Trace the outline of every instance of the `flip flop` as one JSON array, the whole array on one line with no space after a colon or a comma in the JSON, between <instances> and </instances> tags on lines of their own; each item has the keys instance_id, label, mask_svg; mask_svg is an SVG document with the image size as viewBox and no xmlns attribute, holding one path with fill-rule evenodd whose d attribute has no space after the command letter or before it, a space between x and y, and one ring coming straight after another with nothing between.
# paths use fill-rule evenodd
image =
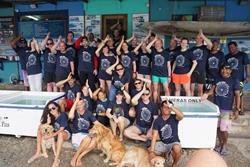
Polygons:
<instances>
[{"instance_id":1,"label":"flip flop","mask_svg":"<svg viewBox=\"0 0 250 167\"><path fill-rule=\"evenodd\" d=\"M29 164L33 162L35 160L41 157L43 155L40 154L39 156L35 156L35 155L30 158L27 162Z\"/></svg>"}]
</instances>

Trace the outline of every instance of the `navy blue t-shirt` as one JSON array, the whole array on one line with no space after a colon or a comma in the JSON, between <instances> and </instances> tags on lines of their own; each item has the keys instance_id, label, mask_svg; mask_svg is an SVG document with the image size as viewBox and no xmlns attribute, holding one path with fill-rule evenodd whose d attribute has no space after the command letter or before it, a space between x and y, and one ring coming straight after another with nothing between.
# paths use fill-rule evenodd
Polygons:
<instances>
[{"instance_id":1,"label":"navy blue t-shirt","mask_svg":"<svg viewBox=\"0 0 250 167\"><path fill-rule=\"evenodd\" d=\"M170 61L169 55L167 51L165 50L161 51L163 52L158 52L154 49L151 54L152 58L152 65L151 74L156 76L163 77L168 77L168 73L167 62Z\"/></svg>"},{"instance_id":2,"label":"navy blue t-shirt","mask_svg":"<svg viewBox=\"0 0 250 167\"><path fill-rule=\"evenodd\" d=\"M244 81L244 66L250 63L248 56L246 53L239 51L237 54L233 55L230 54L226 55L226 60L230 65L232 69L232 76L236 78L240 81Z\"/></svg>"},{"instance_id":3,"label":"navy blue t-shirt","mask_svg":"<svg viewBox=\"0 0 250 167\"><path fill-rule=\"evenodd\" d=\"M76 84L72 87L70 87L68 83L65 83L64 86L65 98L68 99L74 100L75 99L78 92L80 93L81 92L81 88L80 85Z\"/></svg>"},{"instance_id":4,"label":"navy blue t-shirt","mask_svg":"<svg viewBox=\"0 0 250 167\"><path fill-rule=\"evenodd\" d=\"M209 50L206 45L201 45L203 46L194 46L194 47L190 49L193 53L193 54L197 61L197 65L195 69L195 71L199 71L197 72L202 73L206 72L207 59L209 54Z\"/></svg>"},{"instance_id":5,"label":"navy blue t-shirt","mask_svg":"<svg viewBox=\"0 0 250 167\"><path fill-rule=\"evenodd\" d=\"M74 58L76 57L76 53L75 44L69 45L70 44L66 44L66 49L67 47L66 51L68 55L69 54L72 58Z\"/></svg>"},{"instance_id":6,"label":"navy blue t-shirt","mask_svg":"<svg viewBox=\"0 0 250 167\"><path fill-rule=\"evenodd\" d=\"M88 47L86 48L82 47L78 50L77 54L78 60L78 71L81 71L89 73L93 73L93 60L95 53L95 49L92 47Z\"/></svg>"},{"instance_id":7,"label":"navy blue t-shirt","mask_svg":"<svg viewBox=\"0 0 250 167\"><path fill-rule=\"evenodd\" d=\"M57 51L56 56L56 75L60 75L67 76L70 72L71 71L70 62L73 62L73 59L71 55L70 55L66 52L67 53L62 53L59 51Z\"/></svg>"},{"instance_id":8,"label":"navy blue t-shirt","mask_svg":"<svg viewBox=\"0 0 250 167\"><path fill-rule=\"evenodd\" d=\"M99 57L99 71L98 76L100 79L109 80L107 79L111 80L112 76L113 75L109 75L106 71L107 67L108 68L115 63L116 60L114 56L104 56L102 53Z\"/></svg>"},{"instance_id":9,"label":"navy blue t-shirt","mask_svg":"<svg viewBox=\"0 0 250 167\"><path fill-rule=\"evenodd\" d=\"M142 53L141 50L137 56L138 58L138 73L141 74L146 75L150 75L151 73L151 57L149 53Z\"/></svg>"},{"instance_id":10,"label":"navy blue t-shirt","mask_svg":"<svg viewBox=\"0 0 250 167\"><path fill-rule=\"evenodd\" d=\"M125 70L130 72L131 75L133 71L132 72L133 68L133 62L135 61L134 54L131 52L127 52L129 53L124 53L121 55L121 59L120 60L122 64L125 68Z\"/></svg>"},{"instance_id":11,"label":"navy blue t-shirt","mask_svg":"<svg viewBox=\"0 0 250 167\"><path fill-rule=\"evenodd\" d=\"M136 124L142 127L149 129L151 126L154 119L153 115L158 115L158 108L156 104L152 102L150 102L147 104L145 104L141 99L138 104L135 106L136 116Z\"/></svg>"},{"instance_id":12,"label":"navy blue t-shirt","mask_svg":"<svg viewBox=\"0 0 250 167\"><path fill-rule=\"evenodd\" d=\"M114 85L117 89L121 89L121 87L125 85L125 84L130 82L130 75L128 71L124 71L123 77L122 75L120 79L119 75L115 72L114 71L113 76L112 85Z\"/></svg>"},{"instance_id":13,"label":"navy blue t-shirt","mask_svg":"<svg viewBox=\"0 0 250 167\"><path fill-rule=\"evenodd\" d=\"M74 113L73 126L72 131L73 133L77 133L81 132L84 133L88 133L91 124L96 121L96 119L90 111L86 110L83 114L84 115L80 115L76 110Z\"/></svg>"},{"instance_id":14,"label":"navy blue t-shirt","mask_svg":"<svg viewBox=\"0 0 250 167\"><path fill-rule=\"evenodd\" d=\"M141 91L143 89L140 90L132 89L130 92L131 97L133 97Z\"/></svg>"},{"instance_id":15,"label":"navy blue t-shirt","mask_svg":"<svg viewBox=\"0 0 250 167\"><path fill-rule=\"evenodd\" d=\"M181 52L182 51L177 51L174 56L175 58L176 65L174 71L175 74L185 74L189 72L192 66L192 61L197 59L195 57L192 52L193 51L187 50L187 51Z\"/></svg>"},{"instance_id":16,"label":"navy blue t-shirt","mask_svg":"<svg viewBox=\"0 0 250 167\"><path fill-rule=\"evenodd\" d=\"M110 103L108 99L107 98L103 101L99 100L96 101L96 108L95 112L97 113L101 113L106 112L107 109L109 104Z\"/></svg>"},{"instance_id":17,"label":"navy blue t-shirt","mask_svg":"<svg viewBox=\"0 0 250 167\"><path fill-rule=\"evenodd\" d=\"M89 97L91 96L86 96L82 95L81 98L85 101L85 105L87 110L93 112L93 100Z\"/></svg>"},{"instance_id":18,"label":"navy blue t-shirt","mask_svg":"<svg viewBox=\"0 0 250 167\"><path fill-rule=\"evenodd\" d=\"M240 90L240 84L238 79L237 81L234 77L230 76L232 77L226 78L220 77L215 79L215 90L214 101L216 105L218 105L219 108L225 110L232 110L233 103L234 99L234 91L239 90Z\"/></svg>"},{"instance_id":19,"label":"navy blue t-shirt","mask_svg":"<svg viewBox=\"0 0 250 167\"><path fill-rule=\"evenodd\" d=\"M27 54L27 71L28 75L32 75L41 73L42 71L41 72L42 65L41 67L41 62L40 58L41 58L40 54L35 51L33 52L29 52L25 53Z\"/></svg>"},{"instance_id":20,"label":"navy blue t-shirt","mask_svg":"<svg viewBox=\"0 0 250 167\"><path fill-rule=\"evenodd\" d=\"M207 77L210 78L214 78L212 79L219 77L220 75L220 68L223 63L224 65L225 60L224 53L220 51L219 51L215 53L214 54L210 53L208 58L207 67Z\"/></svg>"},{"instance_id":21,"label":"navy blue t-shirt","mask_svg":"<svg viewBox=\"0 0 250 167\"><path fill-rule=\"evenodd\" d=\"M128 105L124 99L121 104L119 104L115 101L109 103L108 108L112 109L112 114L116 116L117 118L121 116L126 117L124 118L129 118L129 112L128 114L129 108L129 103Z\"/></svg>"},{"instance_id":22,"label":"navy blue t-shirt","mask_svg":"<svg viewBox=\"0 0 250 167\"><path fill-rule=\"evenodd\" d=\"M47 49L43 50L44 62L44 71L47 72L55 72L56 66L56 55L52 54L49 48L45 48Z\"/></svg>"},{"instance_id":23,"label":"navy blue t-shirt","mask_svg":"<svg viewBox=\"0 0 250 167\"><path fill-rule=\"evenodd\" d=\"M170 144L176 142L180 142L178 135L178 127L179 121L177 120L175 115L171 114L169 118L167 120L163 120L162 116L159 116L154 122L153 126L153 130L157 130L159 135L162 142L166 144Z\"/></svg>"},{"instance_id":24,"label":"navy blue t-shirt","mask_svg":"<svg viewBox=\"0 0 250 167\"><path fill-rule=\"evenodd\" d=\"M175 55L176 52L181 50L180 46L179 46L177 47L176 48L171 50L172 49L168 48L165 50L168 52L170 61L171 63L171 68L175 59L174 55Z\"/></svg>"},{"instance_id":25,"label":"navy blue t-shirt","mask_svg":"<svg viewBox=\"0 0 250 167\"><path fill-rule=\"evenodd\" d=\"M22 70L26 70L27 58L27 52L29 52L30 48L28 47L22 47L16 46L18 47L14 48L14 50L17 54L17 56L19 56L21 67Z\"/></svg>"},{"instance_id":26,"label":"navy blue t-shirt","mask_svg":"<svg viewBox=\"0 0 250 167\"><path fill-rule=\"evenodd\" d=\"M66 113L65 112L61 112L59 116L56 120L53 126L55 131L57 131L62 127L66 130L70 132L70 129L68 123L68 117Z\"/></svg>"}]
</instances>

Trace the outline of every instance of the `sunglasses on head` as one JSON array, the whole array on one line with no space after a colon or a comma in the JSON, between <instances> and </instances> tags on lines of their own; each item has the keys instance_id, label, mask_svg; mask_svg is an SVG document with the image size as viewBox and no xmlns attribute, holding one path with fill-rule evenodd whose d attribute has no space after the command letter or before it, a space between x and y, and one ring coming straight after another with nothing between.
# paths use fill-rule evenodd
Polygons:
<instances>
[{"instance_id":1,"label":"sunglasses on head","mask_svg":"<svg viewBox=\"0 0 250 167\"><path fill-rule=\"evenodd\" d=\"M118 69L116 69L116 71L120 71L124 69L122 68Z\"/></svg>"},{"instance_id":2,"label":"sunglasses on head","mask_svg":"<svg viewBox=\"0 0 250 167\"><path fill-rule=\"evenodd\" d=\"M48 109L50 110L48 111L56 110L56 107L52 107Z\"/></svg>"}]
</instances>

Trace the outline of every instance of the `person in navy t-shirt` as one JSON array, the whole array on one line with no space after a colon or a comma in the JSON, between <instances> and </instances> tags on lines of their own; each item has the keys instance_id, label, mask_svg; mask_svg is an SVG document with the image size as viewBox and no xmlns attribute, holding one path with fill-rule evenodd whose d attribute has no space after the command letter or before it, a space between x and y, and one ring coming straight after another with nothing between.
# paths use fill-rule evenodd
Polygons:
<instances>
[{"instance_id":1,"label":"person in navy t-shirt","mask_svg":"<svg viewBox=\"0 0 250 167\"><path fill-rule=\"evenodd\" d=\"M171 154L173 158L173 162L172 167L176 167L181 155L181 147L179 138L178 133L178 126L179 122L183 119L184 115L183 114L179 109L175 107L171 101L166 100L161 103L161 113L159 117L154 121L153 126L153 132L151 146L149 150L150 150L150 157L152 158L156 155L154 154L160 155L162 154L167 155ZM171 112L173 112L176 114L171 114ZM158 138L160 138L160 141L158 141Z\"/></svg>"},{"instance_id":2,"label":"person in navy t-shirt","mask_svg":"<svg viewBox=\"0 0 250 167\"><path fill-rule=\"evenodd\" d=\"M214 95L214 103L219 106L220 111L220 115L218 125L218 132L219 146L218 146L214 149L222 155L227 155L228 153L227 147L228 133L230 131L231 125L231 114L233 110L233 106L234 100L235 98L236 111L232 113L234 113L235 119L237 118L240 110L240 87L239 80L236 79L231 75L232 71L230 64L226 63L221 68L220 72L221 76L215 79L215 81L212 88L206 93L202 96L202 99L207 99L208 97L209 96Z\"/></svg>"},{"instance_id":3,"label":"person in navy t-shirt","mask_svg":"<svg viewBox=\"0 0 250 167\"><path fill-rule=\"evenodd\" d=\"M181 44L181 50L176 52L174 55L174 63L172 69L173 73L172 76L172 80L175 85L175 96L180 96L181 85L183 85L184 89L186 93L186 96L191 96L190 84L191 82L191 76L194 70L197 65L197 63L196 59L193 54L188 48L188 42L189 42L187 38L182 38L181 41L180 46Z\"/></svg>"},{"instance_id":4,"label":"person in navy t-shirt","mask_svg":"<svg viewBox=\"0 0 250 167\"><path fill-rule=\"evenodd\" d=\"M232 69L232 76L240 81L243 85L249 81L250 74L250 70L249 65L250 63L248 55L246 53L239 51L238 46L236 42L233 41L228 43L229 52L230 53L226 55L226 60L230 65ZM241 107L240 115L244 115L244 106L242 96L241 97ZM243 94L244 93L240 94L243 95Z\"/></svg>"},{"instance_id":5,"label":"person in navy t-shirt","mask_svg":"<svg viewBox=\"0 0 250 167\"><path fill-rule=\"evenodd\" d=\"M190 49L195 57L197 62L197 65L191 76L191 96L195 96L194 95L195 84L198 84L198 96L201 96L203 93L203 88L205 83L206 69L207 61L209 53L212 47L212 43L203 33L201 29L196 37L196 46ZM204 41L205 41L207 45L204 45Z\"/></svg>"},{"instance_id":6,"label":"person in navy t-shirt","mask_svg":"<svg viewBox=\"0 0 250 167\"><path fill-rule=\"evenodd\" d=\"M161 39L157 37L155 37L155 39L147 45L146 49L149 54L151 54L151 58L152 62L151 67L152 80L153 84L153 99L155 103L159 102L160 97L159 92L159 84L160 82L163 86L164 91L166 96L168 96L170 95L169 90L169 83L171 79L171 71L170 58L168 52L163 49L163 43ZM153 45L154 43L154 47L152 50L151 48Z\"/></svg>"},{"instance_id":7,"label":"person in navy t-shirt","mask_svg":"<svg viewBox=\"0 0 250 167\"><path fill-rule=\"evenodd\" d=\"M56 149L57 147L56 152L52 167L61 165L60 164L60 155L63 143L71 138L70 129L68 123L68 117L66 113L62 112L61 113L60 107L56 102L52 101L51 101L45 106L41 119L41 125L40 124L38 129L37 136L37 147L38 145L36 152L28 161L28 163L30 163L39 158L43 156L41 152L42 139L42 135L41 126L42 124L48 124L53 126L54 128L54 132L51 136L47 136L43 139L46 140L55 137L57 138Z\"/></svg>"},{"instance_id":8,"label":"person in navy t-shirt","mask_svg":"<svg viewBox=\"0 0 250 167\"><path fill-rule=\"evenodd\" d=\"M34 37L30 42L30 51L28 52L26 52L27 62L26 66L27 68L28 80L30 88L30 91L42 91L42 70L41 59L40 50L36 39Z\"/></svg>"},{"instance_id":9,"label":"person in navy t-shirt","mask_svg":"<svg viewBox=\"0 0 250 167\"><path fill-rule=\"evenodd\" d=\"M69 119L73 121L73 126L72 131L73 129L72 141L73 147L78 150L77 151L74 155L71 161L71 165L74 166L80 166L81 164L81 158L90 151L94 149L97 145L97 142L96 137L92 137L88 135L91 124L99 124L99 123L93 115L91 111L86 110L86 106L84 100L79 97L78 95L69 113Z\"/></svg>"},{"instance_id":10,"label":"person in navy t-shirt","mask_svg":"<svg viewBox=\"0 0 250 167\"><path fill-rule=\"evenodd\" d=\"M125 129L124 134L126 137L135 140L143 141L146 142L151 137L152 131L152 127L151 127L154 120L158 115L158 108L156 104L150 101L150 90L144 85L143 89L136 95L132 98L131 102L135 109L135 114L129 114L131 115L135 115L135 124Z\"/></svg>"},{"instance_id":11,"label":"person in navy t-shirt","mask_svg":"<svg viewBox=\"0 0 250 167\"><path fill-rule=\"evenodd\" d=\"M76 98L76 97L81 95L81 89L80 85L76 83L76 81L75 76L74 76L70 73L67 78L67 79L60 81L56 83L56 86L64 90L65 94L65 98L60 100L59 101L60 107L61 105L61 109L64 113L65 111L68 112L70 110Z\"/></svg>"},{"instance_id":12,"label":"person in navy t-shirt","mask_svg":"<svg viewBox=\"0 0 250 167\"><path fill-rule=\"evenodd\" d=\"M220 69L222 65L223 64L225 63L225 59L224 54L223 52L219 50L219 41L215 40L213 42L213 46L209 54L207 63L206 84L206 88L208 91L211 87L213 82L214 82L215 78L218 78L220 75Z\"/></svg>"}]
</instances>

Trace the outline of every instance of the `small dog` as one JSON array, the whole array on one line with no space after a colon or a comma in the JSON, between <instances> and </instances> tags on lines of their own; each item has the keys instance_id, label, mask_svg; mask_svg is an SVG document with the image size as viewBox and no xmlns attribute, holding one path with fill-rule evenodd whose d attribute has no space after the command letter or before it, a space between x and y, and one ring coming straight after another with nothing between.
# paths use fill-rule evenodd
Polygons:
<instances>
[{"instance_id":1,"label":"small dog","mask_svg":"<svg viewBox=\"0 0 250 167\"><path fill-rule=\"evenodd\" d=\"M51 136L52 135L54 130L52 126L48 124L43 124L41 125L42 141L42 153L43 151L42 156L45 156L43 157L48 158L48 155L46 149L50 149L52 147L54 155L56 155L56 150L54 137L53 137L49 139L45 140L44 137L49 136Z\"/></svg>"},{"instance_id":2,"label":"small dog","mask_svg":"<svg viewBox=\"0 0 250 167\"><path fill-rule=\"evenodd\" d=\"M148 151L142 148L134 146L131 147L127 149L125 154L122 160L117 167L122 167L125 165L129 165L135 167L164 167L165 159L162 157L158 156L154 157L151 161L149 158L149 154Z\"/></svg>"}]
</instances>

